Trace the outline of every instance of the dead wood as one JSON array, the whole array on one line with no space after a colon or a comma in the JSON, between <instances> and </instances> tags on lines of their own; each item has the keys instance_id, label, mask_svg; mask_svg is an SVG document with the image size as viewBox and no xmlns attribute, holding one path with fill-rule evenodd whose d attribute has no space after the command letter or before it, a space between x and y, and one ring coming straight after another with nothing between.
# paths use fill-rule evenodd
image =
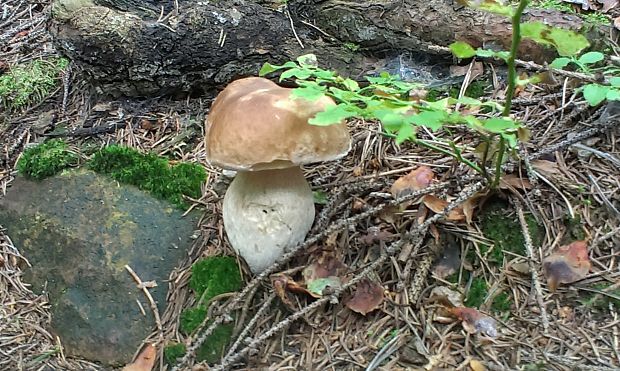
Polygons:
<instances>
[{"instance_id":1,"label":"dead wood","mask_svg":"<svg viewBox=\"0 0 620 371\"><path fill-rule=\"evenodd\" d=\"M293 59L304 52L318 54L321 65L352 77L358 77L372 69L365 55L379 55L387 51L429 52L432 45L445 46L456 40L468 41L475 46L506 49L510 39L510 24L506 18L469 9L448 1L392 0L362 2L335 0L307 0L291 1L286 8L277 5L239 0L225 0L214 2L179 2L178 7L171 2L128 0L57 0L53 8L50 29L59 48L85 70L102 92L115 96L146 96L183 93L200 93L238 77L256 73L265 60L276 63ZM547 10L530 10L525 18L529 20L543 20L549 24L579 30L585 27L579 18ZM551 56L553 51L525 41L520 58L542 61ZM355 43L365 54L343 47L344 43ZM599 35L601 31L591 31Z\"/></svg>"}]
</instances>

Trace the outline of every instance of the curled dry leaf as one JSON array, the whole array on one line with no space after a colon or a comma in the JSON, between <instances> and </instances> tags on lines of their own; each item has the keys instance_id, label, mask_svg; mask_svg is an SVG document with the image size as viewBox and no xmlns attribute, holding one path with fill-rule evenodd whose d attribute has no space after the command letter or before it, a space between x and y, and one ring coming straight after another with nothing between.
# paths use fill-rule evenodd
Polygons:
<instances>
[{"instance_id":1,"label":"curled dry leaf","mask_svg":"<svg viewBox=\"0 0 620 371\"><path fill-rule=\"evenodd\" d=\"M150 371L153 369L156 358L157 353L156 348L153 344L147 344L137 357L134 362L126 365L121 371Z\"/></svg>"},{"instance_id":2,"label":"curled dry leaf","mask_svg":"<svg viewBox=\"0 0 620 371\"><path fill-rule=\"evenodd\" d=\"M424 205L435 213L439 213L443 212L445 208L449 205L448 201L443 200L433 195L426 195L423 199ZM449 212L445 219L452 221L458 222L466 220L466 218L462 206L458 206Z\"/></svg>"},{"instance_id":3,"label":"curled dry leaf","mask_svg":"<svg viewBox=\"0 0 620 371\"><path fill-rule=\"evenodd\" d=\"M495 319L482 313L476 309L465 307L455 307L449 309L452 315L462 321L462 325L465 330L470 333L475 333L479 332L491 337L497 337L498 333Z\"/></svg>"},{"instance_id":4,"label":"curled dry leaf","mask_svg":"<svg viewBox=\"0 0 620 371\"><path fill-rule=\"evenodd\" d=\"M369 227L367 230L367 234L359 238L360 242L366 245L371 245L377 242L383 241L387 241L391 239L396 236L394 234L381 229L378 227Z\"/></svg>"},{"instance_id":5,"label":"curled dry leaf","mask_svg":"<svg viewBox=\"0 0 620 371\"><path fill-rule=\"evenodd\" d=\"M549 256L543 260L543 268L550 291L555 291L559 284L568 284L583 279L588 273L591 267L591 263L588 256L587 245L586 241L576 241L566 246L562 246Z\"/></svg>"},{"instance_id":6,"label":"curled dry leaf","mask_svg":"<svg viewBox=\"0 0 620 371\"><path fill-rule=\"evenodd\" d=\"M423 189L430 185L434 178L434 174L431 168L427 166L421 166L406 175L401 177L394 182L390 189L390 192L394 198L402 197L412 193L415 191Z\"/></svg>"},{"instance_id":7,"label":"curled dry leaf","mask_svg":"<svg viewBox=\"0 0 620 371\"><path fill-rule=\"evenodd\" d=\"M384 301L384 288L379 284L369 280L370 279L364 279L358 283L352 296L345 303L346 306L353 311L364 315L377 309Z\"/></svg>"},{"instance_id":8,"label":"curled dry leaf","mask_svg":"<svg viewBox=\"0 0 620 371\"><path fill-rule=\"evenodd\" d=\"M289 282L292 282L292 286L296 285L305 293L307 291L300 286L293 280L289 277L283 274L278 274L271 277L272 285L276 294L285 305L294 311L297 307L289 295Z\"/></svg>"}]
</instances>

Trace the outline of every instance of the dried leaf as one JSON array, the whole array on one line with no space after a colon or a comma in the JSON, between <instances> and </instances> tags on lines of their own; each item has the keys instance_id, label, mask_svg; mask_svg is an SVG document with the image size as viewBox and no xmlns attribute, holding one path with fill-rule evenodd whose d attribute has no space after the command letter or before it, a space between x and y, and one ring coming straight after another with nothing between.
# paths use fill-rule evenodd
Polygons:
<instances>
[{"instance_id":1,"label":"dried leaf","mask_svg":"<svg viewBox=\"0 0 620 371\"><path fill-rule=\"evenodd\" d=\"M368 227L367 234L359 238L360 242L366 245L372 245L377 242L384 241L388 241L397 235L383 230L378 227Z\"/></svg>"},{"instance_id":2,"label":"dried leaf","mask_svg":"<svg viewBox=\"0 0 620 371\"><path fill-rule=\"evenodd\" d=\"M558 166L557 162L550 161L546 160L535 160L531 162L531 164L534 169L539 171L545 174L553 175L554 174L561 174L561 171Z\"/></svg>"},{"instance_id":3,"label":"dried leaf","mask_svg":"<svg viewBox=\"0 0 620 371\"><path fill-rule=\"evenodd\" d=\"M486 371L486 368L482 362L474 359L470 360L469 366L472 371Z\"/></svg>"},{"instance_id":4,"label":"dried leaf","mask_svg":"<svg viewBox=\"0 0 620 371\"><path fill-rule=\"evenodd\" d=\"M289 277L283 274L278 274L271 277L272 285L276 294L287 307L295 311L296 306L293 301L289 295L288 290L288 282L293 280Z\"/></svg>"},{"instance_id":5,"label":"dried leaf","mask_svg":"<svg viewBox=\"0 0 620 371\"><path fill-rule=\"evenodd\" d=\"M543 267L550 291L555 291L559 284L568 284L583 279L588 273L591 267L591 263L588 256L587 245L586 241L576 241L566 246L562 246L549 256L543 260Z\"/></svg>"},{"instance_id":6,"label":"dried leaf","mask_svg":"<svg viewBox=\"0 0 620 371\"><path fill-rule=\"evenodd\" d=\"M128 364L121 370L126 371L150 371L153 369L155 362L157 353L156 348L153 344L147 344L145 348L142 350L133 363Z\"/></svg>"},{"instance_id":7,"label":"dried leaf","mask_svg":"<svg viewBox=\"0 0 620 371\"><path fill-rule=\"evenodd\" d=\"M454 241L446 241L442 254L438 262L433 269L433 274L439 278L444 279L449 276L455 273L459 270L461 263L461 250L459 245Z\"/></svg>"},{"instance_id":8,"label":"dried leaf","mask_svg":"<svg viewBox=\"0 0 620 371\"><path fill-rule=\"evenodd\" d=\"M598 0L598 3L602 4L602 8L601 11L602 13L606 13L610 10L616 7L618 7L617 6L619 2L618 0Z\"/></svg>"},{"instance_id":9,"label":"dried leaf","mask_svg":"<svg viewBox=\"0 0 620 371\"><path fill-rule=\"evenodd\" d=\"M491 337L497 337L498 333L495 319L484 314L473 308L461 307L450 308L450 313L462 321L462 325L465 330L470 333L475 333L479 332Z\"/></svg>"},{"instance_id":10,"label":"dried leaf","mask_svg":"<svg viewBox=\"0 0 620 371\"><path fill-rule=\"evenodd\" d=\"M511 189L513 188L525 190L529 190L533 188L532 184L526 179L521 178L515 174L508 174L504 176L500 179L499 189Z\"/></svg>"},{"instance_id":11,"label":"dried leaf","mask_svg":"<svg viewBox=\"0 0 620 371\"><path fill-rule=\"evenodd\" d=\"M449 203L433 195L426 195L423 199L424 205L434 212L439 213L443 212ZM463 221L466 219L463 210L463 208L459 206L449 212L446 219L450 221Z\"/></svg>"},{"instance_id":12,"label":"dried leaf","mask_svg":"<svg viewBox=\"0 0 620 371\"><path fill-rule=\"evenodd\" d=\"M434 178L434 174L429 166L421 166L406 175L401 177L394 182L390 189L390 192L394 198L402 197L412 193L415 191L423 189L429 186Z\"/></svg>"},{"instance_id":13,"label":"dried leaf","mask_svg":"<svg viewBox=\"0 0 620 371\"><path fill-rule=\"evenodd\" d=\"M352 297L347 300L345 304L347 307L353 311L364 315L377 309L384 301L384 289L380 284L373 282L368 279L364 279L358 283Z\"/></svg>"},{"instance_id":14,"label":"dried leaf","mask_svg":"<svg viewBox=\"0 0 620 371\"><path fill-rule=\"evenodd\" d=\"M614 17L613 23L614 27L619 30L620 30L620 16L615 18Z\"/></svg>"},{"instance_id":15,"label":"dried leaf","mask_svg":"<svg viewBox=\"0 0 620 371\"><path fill-rule=\"evenodd\" d=\"M444 286L437 286L432 289L428 300L432 303L437 303L445 305L449 307L463 307L463 296L460 292L456 291Z\"/></svg>"}]
</instances>

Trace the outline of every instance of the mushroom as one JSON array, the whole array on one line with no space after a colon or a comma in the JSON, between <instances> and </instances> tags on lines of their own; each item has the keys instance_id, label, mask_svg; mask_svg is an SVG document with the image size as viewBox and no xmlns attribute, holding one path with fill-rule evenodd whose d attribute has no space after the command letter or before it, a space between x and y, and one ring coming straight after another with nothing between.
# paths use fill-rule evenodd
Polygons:
<instances>
[{"instance_id":1,"label":"mushroom","mask_svg":"<svg viewBox=\"0 0 620 371\"><path fill-rule=\"evenodd\" d=\"M289 249L303 242L314 221L315 211L312 191L299 165L334 160L345 157L352 143L345 123L326 126L308 125L308 120L335 102L326 96L314 101L291 97L291 89L281 87L266 78L250 77L232 82L217 96L208 115L205 139L207 158L214 165L238 172L225 194L223 205L223 215L225 231L232 246L246 261L254 274L260 273L272 264Z\"/></svg>"}]
</instances>

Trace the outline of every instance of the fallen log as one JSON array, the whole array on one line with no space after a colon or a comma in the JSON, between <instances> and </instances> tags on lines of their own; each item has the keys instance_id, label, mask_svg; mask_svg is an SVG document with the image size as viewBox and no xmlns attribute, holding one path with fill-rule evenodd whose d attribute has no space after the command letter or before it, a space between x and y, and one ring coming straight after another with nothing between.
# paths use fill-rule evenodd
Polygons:
<instances>
[{"instance_id":1,"label":"fallen log","mask_svg":"<svg viewBox=\"0 0 620 371\"><path fill-rule=\"evenodd\" d=\"M198 94L238 77L255 74L265 61L277 63L293 59L302 54L316 53L323 67L333 69L344 75L358 77L370 71L367 56L393 51L433 52L432 45L446 46L456 40L466 41L475 46L507 49L510 37L510 21L504 17L474 10L443 0L378 0L363 2L339 0L291 0L286 7L268 2L254 2L243 0L198 1L160 2L152 0L56 0L52 9L52 20L49 27L59 48L88 74L101 93L116 96L148 96L183 93ZM542 20L548 24L578 30L585 27L579 18L545 10L529 10L524 20ZM541 61L552 55L554 51L526 41L521 50L521 58ZM359 51L344 46L352 42Z\"/></svg>"}]
</instances>

